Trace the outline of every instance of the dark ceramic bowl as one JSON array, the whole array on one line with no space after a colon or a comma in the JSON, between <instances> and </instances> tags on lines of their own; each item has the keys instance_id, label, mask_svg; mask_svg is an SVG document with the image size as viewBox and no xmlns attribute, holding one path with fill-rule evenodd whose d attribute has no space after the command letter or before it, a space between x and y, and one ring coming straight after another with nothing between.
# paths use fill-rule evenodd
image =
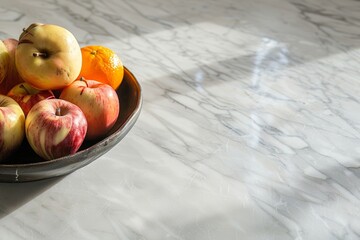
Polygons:
<instances>
[{"instance_id":1,"label":"dark ceramic bowl","mask_svg":"<svg viewBox=\"0 0 360 240\"><path fill-rule=\"evenodd\" d=\"M113 128L106 137L98 141L85 141L77 153L48 161L45 161L35 154L26 140L15 155L10 156L6 163L0 164L0 182L24 182L40 180L65 175L70 173L92 162L104 154L121 141L134 125L141 111L142 101L141 88L139 83L131 72L125 67L124 78L120 86L117 90L121 107L119 117Z\"/></svg>"}]
</instances>

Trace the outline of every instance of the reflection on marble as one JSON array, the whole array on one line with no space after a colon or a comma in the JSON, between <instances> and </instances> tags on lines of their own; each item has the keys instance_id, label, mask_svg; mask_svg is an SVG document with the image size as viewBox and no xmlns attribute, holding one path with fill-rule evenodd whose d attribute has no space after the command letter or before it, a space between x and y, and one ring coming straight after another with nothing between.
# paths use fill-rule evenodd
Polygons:
<instances>
[{"instance_id":1,"label":"reflection on marble","mask_svg":"<svg viewBox=\"0 0 360 240\"><path fill-rule=\"evenodd\" d=\"M199 0L172 1L116 0L91 1L79 0L49 1L18 1L2 0L0 7L0 38L17 37L22 28L33 22L48 22L64 26L75 34L81 45L100 44L113 48L121 57L124 63L137 77L143 87L144 101L142 113L136 125L126 138L111 151L93 163L61 179L22 184L0 184L0 236L5 239L260 239L360 239L360 101L359 96L360 34L359 5L356 1L244 0L205 1Z\"/></svg>"}]
</instances>

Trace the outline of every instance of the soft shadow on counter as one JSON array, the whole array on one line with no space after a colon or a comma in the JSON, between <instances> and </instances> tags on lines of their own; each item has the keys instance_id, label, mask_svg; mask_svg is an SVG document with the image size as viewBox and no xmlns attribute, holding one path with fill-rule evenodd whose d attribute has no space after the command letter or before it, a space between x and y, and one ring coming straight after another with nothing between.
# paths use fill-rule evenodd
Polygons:
<instances>
[{"instance_id":1,"label":"soft shadow on counter","mask_svg":"<svg viewBox=\"0 0 360 240\"><path fill-rule=\"evenodd\" d=\"M62 177L58 177L54 178L32 182L18 183L0 183L0 219L11 213L17 209L38 196L59 182L64 178Z\"/></svg>"}]
</instances>

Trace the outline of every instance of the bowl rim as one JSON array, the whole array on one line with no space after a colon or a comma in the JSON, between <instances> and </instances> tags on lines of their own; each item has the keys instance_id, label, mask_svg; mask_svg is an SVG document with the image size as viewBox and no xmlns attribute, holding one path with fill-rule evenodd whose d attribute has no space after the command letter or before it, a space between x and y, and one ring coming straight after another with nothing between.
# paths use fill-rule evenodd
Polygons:
<instances>
[{"instance_id":1,"label":"bowl rim","mask_svg":"<svg viewBox=\"0 0 360 240\"><path fill-rule=\"evenodd\" d=\"M73 162L76 158L78 156L87 152L93 151L97 146L102 145L107 145L106 142L110 142L112 139L116 139L120 135L121 135L123 130L127 128L132 121L136 121L140 113L141 108L143 103L142 90L141 86L132 72L128 68L124 66L124 70L131 76L131 78L138 89L138 96L136 104L134 109L121 126L114 132L110 135L88 147L77 152L73 154L58 158L39 162L28 163L12 164L0 164L0 169L24 169L29 168L38 167L69 161L69 163Z\"/></svg>"}]
</instances>

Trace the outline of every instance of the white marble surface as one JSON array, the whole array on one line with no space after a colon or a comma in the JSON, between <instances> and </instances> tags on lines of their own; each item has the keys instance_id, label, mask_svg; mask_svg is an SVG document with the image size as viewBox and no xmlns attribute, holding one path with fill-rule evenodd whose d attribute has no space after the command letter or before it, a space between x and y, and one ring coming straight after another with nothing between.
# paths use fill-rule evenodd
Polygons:
<instances>
[{"instance_id":1,"label":"white marble surface","mask_svg":"<svg viewBox=\"0 0 360 240\"><path fill-rule=\"evenodd\" d=\"M33 22L45 22L63 25L75 34L81 45L100 44L113 48L121 57L124 63L137 77L143 88L144 100L142 114L132 131L112 150L91 164L67 176L56 179L24 184L0 184L0 239L134 239L141 240L176 239L192 240L219 239L266 240L299 239L360 239L360 40L360 2L351 0L222 0L186 0L180 1L148 0L62 0L0 0L0 38L17 37L22 28Z\"/></svg>"}]
</instances>

